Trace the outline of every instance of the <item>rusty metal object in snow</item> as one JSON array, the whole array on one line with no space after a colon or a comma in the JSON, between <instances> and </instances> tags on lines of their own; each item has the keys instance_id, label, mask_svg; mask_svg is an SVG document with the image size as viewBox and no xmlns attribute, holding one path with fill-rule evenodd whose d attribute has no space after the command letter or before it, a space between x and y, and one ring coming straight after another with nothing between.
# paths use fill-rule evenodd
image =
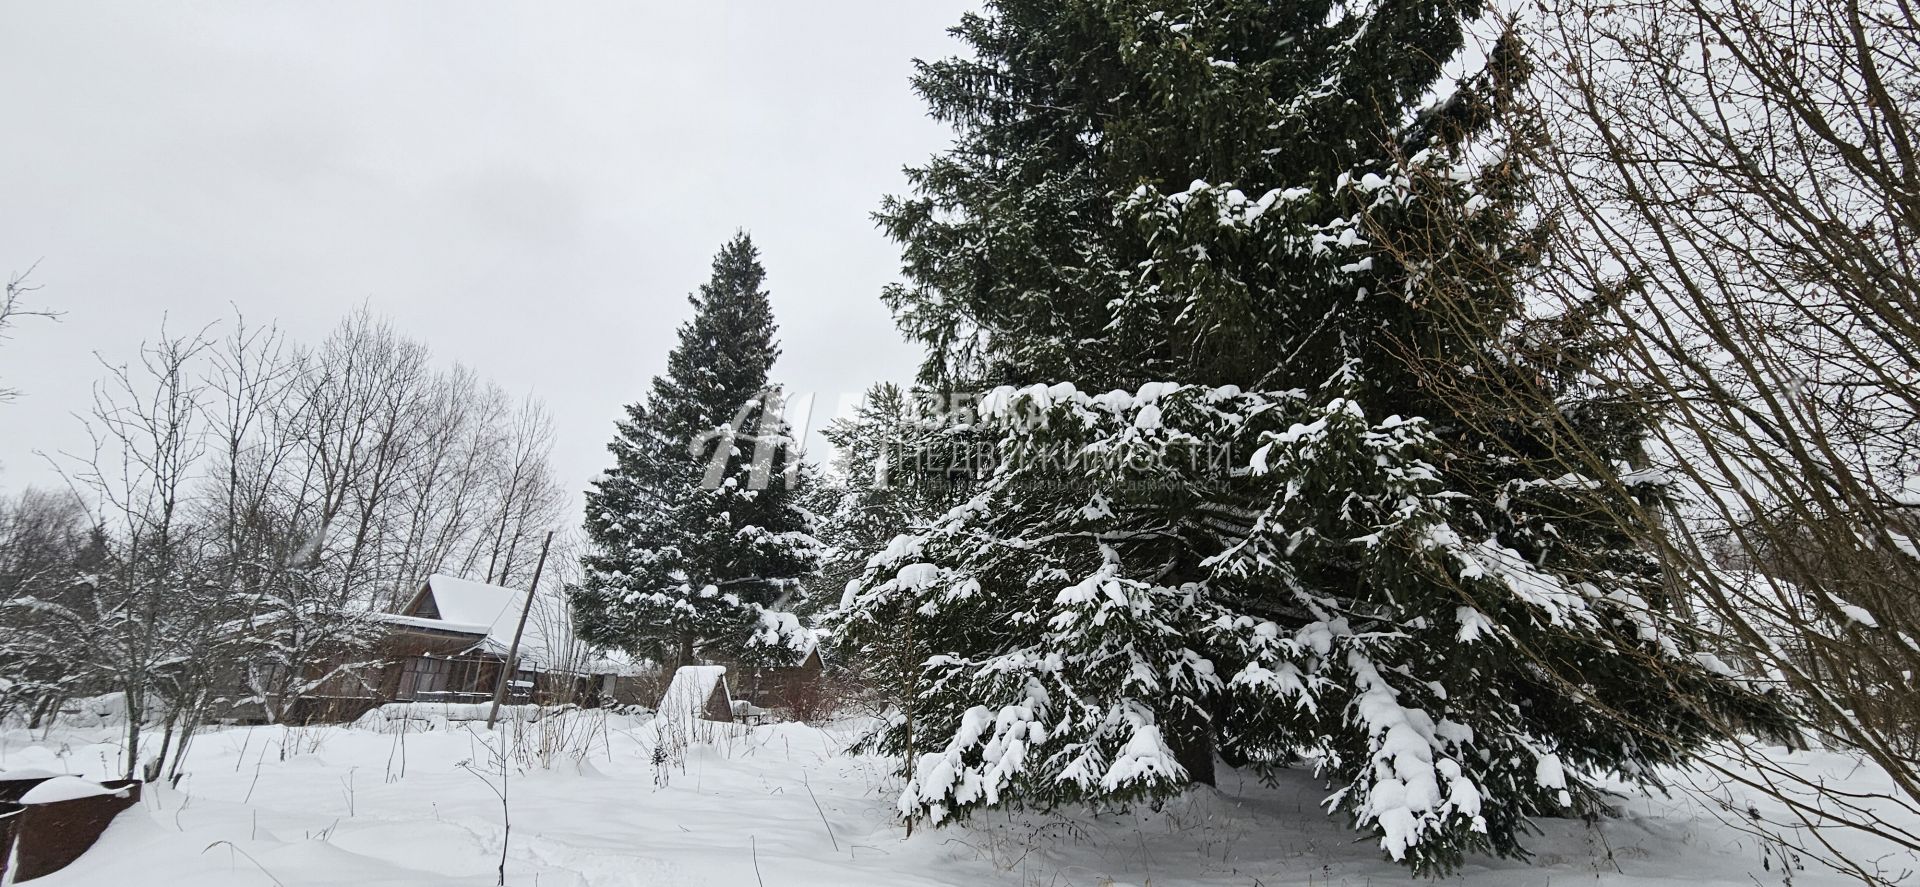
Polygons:
<instances>
[{"instance_id":1,"label":"rusty metal object in snow","mask_svg":"<svg viewBox=\"0 0 1920 887\"><path fill-rule=\"evenodd\" d=\"M0 824L0 832L11 831L11 856L15 865L12 883L21 883L58 871L75 861L91 847L119 813L137 803L141 797L142 783L138 780L110 780L99 783L104 793L34 803L29 793L23 793L24 803L12 805L21 808L9 815L0 807L0 823L12 823L11 828Z\"/></svg>"}]
</instances>

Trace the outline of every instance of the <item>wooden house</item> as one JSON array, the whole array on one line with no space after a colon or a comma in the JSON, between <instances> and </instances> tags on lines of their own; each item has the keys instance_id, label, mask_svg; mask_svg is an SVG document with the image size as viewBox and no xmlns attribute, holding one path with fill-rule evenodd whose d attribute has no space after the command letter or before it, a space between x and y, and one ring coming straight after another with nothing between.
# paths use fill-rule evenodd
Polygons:
<instances>
[{"instance_id":1,"label":"wooden house","mask_svg":"<svg viewBox=\"0 0 1920 887\"><path fill-rule=\"evenodd\" d=\"M732 677L733 698L746 701L758 708L785 711L790 718L810 719L818 705L824 671L824 664L818 643L810 643L796 664L788 666L764 666L736 662L729 666L728 672Z\"/></svg>"},{"instance_id":2,"label":"wooden house","mask_svg":"<svg viewBox=\"0 0 1920 887\"><path fill-rule=\"evenodd\" d=\"M527 600L528 592L444 575L431 575L400 610L374 617L387 628L375 665L332 680L301 699L295 717L300 720L345 720L390 702L490 702ZM504 702L550 704L572 702L593 705L600 670L573 637L563 603L537 597L520 641L515 674L509 680Z\"/></svg>"}]
</instances>

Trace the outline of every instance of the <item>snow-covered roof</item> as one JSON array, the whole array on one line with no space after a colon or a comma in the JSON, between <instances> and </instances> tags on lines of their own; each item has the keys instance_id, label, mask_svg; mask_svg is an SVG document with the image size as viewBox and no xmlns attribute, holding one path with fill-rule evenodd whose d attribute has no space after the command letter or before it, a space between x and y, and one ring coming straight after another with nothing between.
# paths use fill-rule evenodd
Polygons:
<instances>
[{"instance_id":1,"label":"snow-covered roof","mask_svg":"<svg viewBox=\"0 0 1920 887\"><path fill-rule=\"evenodd\" d=\"M442 621L453 623L491 625L507 619L517 620L520 608L526 598L525 590L508 588L436 573L427 579L427 588Z\"/></svg>"},{"instance_id":2,"label":"snow-covered roof","mask_svg":"<svg viewBox=\"0 0 1920 887\"><path fill-rule=\"evenodd\" d=\"M0 770L0 781L21 781L37 779L46 779L66 774L38 768L21 768L8 770Z\"/></svg>"},{"instance_id":3,"label":"snow-covered roof","mask_svg":"<svg viewBox=\"0 0 1920 887\"><path fill-rule=\"evenodd\" d=\"M730 695L725 695L724 684L725 667L716 665L701 666L684 666L677 669L668 688L662 697L658 710L662 716L684 716L696 719L705 719L707 702L717 687L723 688L723 703L731 704Z\"/></svg>"},{"instance_id":4,"label":"snow-covered roof","mask_svg":"<svg viewBox=\"0 0 1920 887\"><path fill-rule=\"evenodd\" d=\"M448 622L444 620L398 614L383 613L374 615L375 620L388 624L416 628L476 635L485 635L491 626L485 625L473 625Z\"/></svg>"},{"instance_id":5,"label":"snow-covered roof","mask_svg":"<svg viewBox=\"0 0 1920 887\"><path fill-rule=\"evenodd\" d=\"M521 612L527 601L526 591L436 573L427 579L423 592L430 595L439 619L393 614L384 615L381 620L394 624L484 635L477 646L486 652L504 657L510 649ZM520 643L519 658L524 668L544 671L569 666L576 652L568 607L553 595L541 594L535 596Z\"/></svg>"},{"instance_id":6,"label":"snow-covered roof","mask_svg":"<svg viewBox=\"0 0 1920 887\"><path fill-rule=\"evenodd\" d=\"M25 804L46 804L75 799L124 793L125 789L110 789L98 783L70 775L58 775L41 782L23 795L19 802Z\"/></svg>"}]
</instances>

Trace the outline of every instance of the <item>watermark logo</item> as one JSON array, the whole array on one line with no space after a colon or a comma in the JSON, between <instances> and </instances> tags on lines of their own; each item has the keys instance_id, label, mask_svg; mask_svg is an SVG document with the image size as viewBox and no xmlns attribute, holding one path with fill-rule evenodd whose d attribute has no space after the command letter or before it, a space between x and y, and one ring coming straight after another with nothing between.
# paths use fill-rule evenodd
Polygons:
<instances>
[{"instance_id":1,"label":"watermark logo","mask_svg":"<svg viewBox=\"0 0 1920 887\"><path fill-rule=\"evenodd\" d=\"M870 424L866 465L843 465L850 475L841 482L878 489L923 488L959 489L995 475L1017 473L1022 485L1077 487L1097 477L1104 483L1146 488L1185 487L1225 480L1243 472L1231 441L1197 439L1189 435L1131 436L1126 446L1086 446L1087 441L1036 439L1025 434L1048 427L1044 411L996 413L995 430L982 434L969 433L982 427L981 393L916 394L902 396L882 415L863 411L864 395L842 395L832 419ZM796 488L818 399L812 394L792 396L770 386L741 403L728 422L695 436L688 445L689 456L705 462L699 488L712 491L728 486L763 491L778 482Z\"/></svg>"},{"instance_id":2,"label":"watermark logo","mask_svg":"<svg viewBox=\"0 0 1920 887\"><path fill-rule=\"evenodd\" d=\"M770 486L778 461L781 480L791 490L796 484L805 447L797 443L790 430L795 427L789 414L789 401L777 387L760 390L737 408L730 422L693 437L688 449L690 456L707 459L700 485L703 490L716 490L728 484L729 468L737 457L746 457L745 489L764 490ZM800 398L801 420L798 426L804 434L811 411L811 397Z\"/></svg>"}]
</instances>

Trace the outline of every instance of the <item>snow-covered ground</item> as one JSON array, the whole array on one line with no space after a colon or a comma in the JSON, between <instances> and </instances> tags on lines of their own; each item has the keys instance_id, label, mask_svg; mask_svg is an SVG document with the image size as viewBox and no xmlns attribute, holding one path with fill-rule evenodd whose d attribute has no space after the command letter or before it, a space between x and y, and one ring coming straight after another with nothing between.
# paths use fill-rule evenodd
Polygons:
<instances>
[{"instance_id":1,"label":"snow-covered ground","mask_svg":"<svg viewBox=\"0 0 1920 887\"><path fill-rule=\"evenodd\" d=\"M1411 882L1405 870L1384 861L1376 846L1318 812L1323 790L1307 772L1289 773L1273 787L1227 772L1218 791L1199 791L1159 809L1121 813L991 814L961 828L919 829L910 839L889 813L898 779L889 760L848 754L858 726L821 730L797 724L742 727L703 724L685 747L647 718L584 711L491 734L477 725L419 720L361 727L219 729L200 737L180 788L153 787L78 864L40 882L48 887L186 885L487 885L495 883L503 836L498 747L508 746L507 806L512 820L505 872L510 885L834 887L940 885L1367 885ZM1468 884L1745 885L1848 883L1810 861L1799 871L1688 792L1668 797L1631 796L1620 818L1597 823L1542 821L1531 863L1476 859L1461 873ZM0 769L46 768L103 777L119 767L109 727L56 730L46 738L17 729L0 734ZM1797 753L1793 764L1827 771L1850 786L1872 788L1879 773L1837 753ZM1894 873L1913 861L1904 857L1883 863Z\"/></svg>"}]
</instances>

